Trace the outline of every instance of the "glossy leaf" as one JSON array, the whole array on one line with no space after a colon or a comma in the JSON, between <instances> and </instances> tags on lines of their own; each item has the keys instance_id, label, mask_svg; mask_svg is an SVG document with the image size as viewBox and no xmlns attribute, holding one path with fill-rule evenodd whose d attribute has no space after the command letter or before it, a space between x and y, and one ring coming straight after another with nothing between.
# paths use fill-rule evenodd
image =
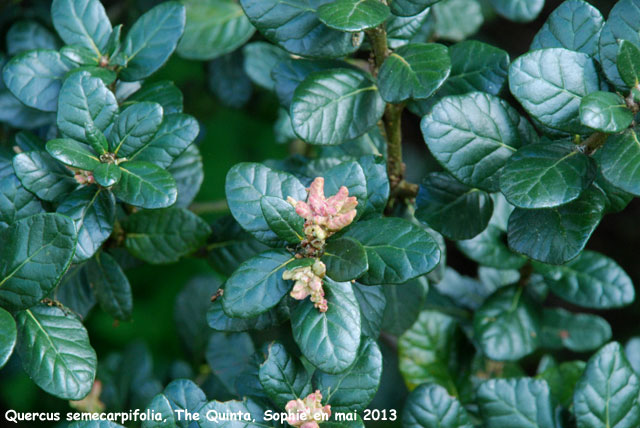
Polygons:
<instances>
[{"instance_id":1,"label":"glossy leaf","mask_svg":"<svg viewBox=\"0 0 640 428\"><path fill-rule=\"evenodd\" d=\"M620 46L619 41L625 40L639 46L640 44L640 5L637 0L620 0L614 5L602 30L599 43L599 59L602 65L602 68L608 80L618 87L624 87L625 83L620 74L617 65L618 55Z\"/></svg>"},{"instance_id":2,"label":"glossy leaf","mask_svg":"<svg viewBox=\"0 0 640 428\"><path fill-rule=\"evenodd\" d=\"M98 185L105 187L111 187L117 184L120 180L122 176L122 171L117 165L110 163L100 163L92 172L95 180Z\"/></svg>"},{"instance_id":3,"label":"glossy leaf","mask_svg":"<svg viewBox=\"0 0 640 428\"><path fill-rule=\"evenodd\" d=\"M294 176L287 173L276 171L257 163L240 163L231 168L227 174L225 189L230 210L234 217L242 227L262 242L270 244L278 242L279 238L269 227L262 213L260 201L263 196L270 196L285 199L289 196L297 200L306 200L307 194L305 187Z\"/></svg>"},{"instance_id":4,"label":"glossy leaf","mask_svg":"<svg viewBox=\"0 0 640 428\"><path fill-rule=\"evenodd\" d=\"M177 190L174 178L165 170L153 164L146 162L131 161L122 163L118 166L121 170L121 178L117 185L112 188L114 195L119 199L126 203L143 208L153 209L169 207L174 204L177 198Z\"/></svg>"},{"instance_id":5,"label":"glossy leaf","mask_svg":"<svg viewBox=\"0 0 640 428\"><path fill-rule=\"evenodd\" d=\"M70 68L68 64L64 62L58 51L39 49L20 54L11 59L3 68L3 79L6 86L21 102L30 107L47 112L55 112L58 107L58 97L63 78Z\"/></svg>"},{"instance_id":6,"label":"glossy leaf","mask_svg":"<svg viewBox=\"0 0 640 428\"><path fill-rule=\"evenodd\" d=\"M376 393L380 383L383 366L382 354L376 342L372 338L362 339L355 362L346 371L336 374L330 374L319 371L314 372L314 383L321 392L325 401L331 405L332 412L344 412L363 411L371 401Z\"/></svg>"},{"instance_id":7,"label":"glossy leaf","mask_svg":"<svg viewBox=\"0 0 640 428\"><path fill-rule=\"evenodd\" d=\"M403 17L393 12L385 24L387 34L388 46L392 49L398 48L412 42L426 42L429 35L433 33L434 14L432 13L430 8L426 8L421 12L413 16ZM390 6L391 7L397 2L392 2Z\"/></svg>"},{"instance_id":8,"label":"glossy leaf","mask_svg":"<svg viewBox=\"0 0 640 428\"><path fill-rule=\"evenodd\" d=\"M367 255L362 245L354 239L346 238L337 238L328 242L322 259L326 266L327 270L327 275L336 281L348 281L356 279L368 270L368 266Z\"/></svg>"},{"instance_id":9,"label":"glossy leaf","mask_svg":"<svg viewBox=\"0 0 640 428\"><path fill-rule=\"evenodd\" d=\"M361 320L361 325L362 335L377 339L380 334L381 326L383 321L383 317L386 306L386 297L382 286L367 286L356 283L353 283L353 290L360 308ZM395 287L386 287L390 289Z\"/></svg>"},{"instance_id":10,"label":"glossy leaf","mask_svg":"<svg viewBox=\"0 0 640 428\"><path fill-rule=\"evenodd\" d=\"M538 347L540 332L540 315L534 304L521 288L514 286L500 289L485 301L481 308L476 311L474 318L474 335L479 342L483 353L489 358L499 361L515 361L531 353Z\"/></svg>"},{"instance_id":11,"label":"glossy leaf","mask_svg":"<svg viewBox=\"0 0 640 428\"><path fill-rule=\"evenodd\" d=\"M153 102L139 102L128 107L120 113L115 122L112 130L109 136L110 147L112 152L122 158L126 158L138 152L148 144L149 144L160 127L163 120L163 110L161 105Z\"/></svg>"},{"instance_id":12,"label":"glossy leaf","mask_svg":"<svg viewBox=\"0 0 640 428\"><path fill-rule=\"evenodd\" d=\"M76 244L76 234L74 224L68 217L57 214L37 214L18 221L7 228L0 230L0 242L4 243L0 250L0 305L13 311L29 308L46 296L59 282L69 266L73 257Z\"/></svg>"},{"instance_id":13,"label":"glossy leaf","mask_svg":"<svg viewBox=\"0 0 640 428\"><path fill-rule=\"evenodd\" d=\"M498 14L509 19L510 20L518 22L526 22L533 21L541 12L545 2L544 0L490 0L490 3L494 8Z\"/></svg>"},{"instance_id":14,"label":"glossy leaf","mask_svg":"<svg viewBox=\"0 0 640 428\"><path fill-rule=\"evenodd\" d=\"M473 428L470 417L462 405L456 398L451 396L445 388L436 384L423 384L416 388L408 397L403 413L403 426L409 428L441 427L442 428Z\"/></svg>"},{"instance_id":15,"label":"glossy leaf","mask_svg":"<svg viewBox=\"0 0 640 428\"><path fill-rule=\"evenodd\" d=\"M454 381L456 360L452 358L457 338L456 334L457 323L452 317L438 312L426 310L421 312L417 321L399 339L398 345L399 367L403 377L409 389L428 382L437 384L445 388L451 395L455 395L457 390Z\"/></svg>"},{"instance_id":16,"label":"glossy leaf","mask_svg":"<svg viewBox=\"0 0 640 428\"><path fill-rule=\"evenodd\" d=\"M640 387L638 378L632 369L620 346L617 342L611 342L590 358L584 373L576 386L573 403L575 416L579 426L586 428L604 428L608 427L631 428L637 426L640 422L640 407L637 402L640 391Z\"/></svg>"},{"instance_id":17,"label":"glossy leaf","mask_svg":"<svg viewBox=\"0 0 640 428\"><path fill-rule=\"evenodd\" d=\"M493 212L493 202L489 195L483 191L469 187L461 183L446 173L431 173L422 181L416 202L416 218L453 240L470 239L482 232L487 226Z\"/></svg>"},{"instance_id":18,"label":"glossy leaf","mask_svg":"<svg viewBox=\"0 0 640 428\"><path fill-rule=\"evenodd\" d=\"M374 285L385 284L401 284L409 280L425 274L434 269L440 260L440 251L437 244L430 235L419 227L405 220L396 218L381 218L367 221L361 221L351 226L345 236L355 239L364 247L367 255L369 270L358 280L364 284Z\"/></svg>"},{"instance_id":19,"label":"glossy leaf","mask_svg":"<svg viewBox=\"0 0 640 428\"><path fill-rule=\"evenodd\" d=\"M560 349L564 347L575 352L585 352L594 350L602 346L611 339L611 328L605 319L595 315L587 314L574 314L560 308L546 309L546 307L543 311L541 334L541 343L542 347L553 349Z\"/></svg>"},{"instance_id":20,"label":"glossy leaf","mask_svg":"<svg viewBox=\"0 0 640 428\"><path fill-rule=\"evenodd\" d=\"M420 277L399 286L381 286L387 303L384 309L382 329L395 335L399 336L412 326L416 322L425 302L429 288L429 284L425 277Z\"/></svg>"},{"instance_id":21,"label":"glossy leaf","mask_svg":"<svg viewBox=\"0 0 640 428\"><path fill-rule=\"evenodd\" d=\"M589 189L578 199L568 204L553 208L530 210L518 208L510 215L508 229L508 239L509 247L536 260L552 264L562 264L576 257L582 250L601 219L605 208L605 200L600 192Z\"/></svg>"},{"instance_id":22,"label":"glossy leaf","mask_svg":"<svg viewBox=\"0 0 640 428\"><path fill-rule=\"evenodd\" d=\"M526 261L524 257L511 251L503 241L504 236L503 231L497 226L490 223L484 232L472 239L458 242L458 248L468 257L482 265L496 268L507 269L517 269L524 265ZM497 208L493 212L497 212Z\"/></svg>"},{"instance_id":23,"label":"glossy leaf","mask_svg":"<svg viewBox=\"0 0 640 428\"><path fill-rule=\"evenodd\" d=\"M323 313L318 311L309 299L299 303L291 315L291 325L294 339L305 357L317 368L329 374L336 374L342 372L354 363L360 343L361 328L359 308L351 284L335 282L325 277L324 284L325 297L328 302L328 311Z\"/></svg>"},{"instance_id":24,"label":"glossy leaf","mask_svg":"<svg viewBox=\"0 0 640 428\"><path fill-rule=\"evenodd\" d=\"M547 208L562 205L577 199L595 178L596 170L596 165L594 161L576 149L573 144L558 142L556 143L534 144L523 147L511 157L503 169L500 179L501 190L509 202L518 208Z\"/></svg>"},{"instance_id":25,"label":"glossy leaf","mask_svg":"<svg viewBox=\"0 0 640 428\"><path fill-rule=\"evenodd\" d=\"M304 219L297 214L293 206L283 199L270 196L263 196L260 200L260 207L265 220L271 230L280 238L291 243L298 243L302 241L304 237L303 226L304 228Z\"/></svg>"},{"instance_id":26,"label":"glossy leaf","mask_svg":"<svg viewBox=\"0 0 640 428\"><path fill-rule=\"evenodd\" d=\"M79 400L85 397L92 388L96 373L96 354L89 342L87 332L81 322L65 308L41 304L20 312L16 316L19 337L17 350L22 362L22 366L36 384L49 393L66 400Z\"/></svg>"},{"instance_id":27,"label":"glossy leaf","mask_svg":"<svg viewBox=\"0 0 640 428\"><path fill-rule=\"evenodd\" d=\"M607 139L604 145L597 153L597 158L601 168L602 174L607 181L618 188L634 195L640 195L640 173L635 167L637 161L640 160L640 142L635 131L629 130L624 133L612 136Z\"/></svg>"},{"instance_id":28,"label":"glossy leaf","mask_svg":"<svg viewBox=\"0 0 640 428\"><path fill-rule=\"evenodd\" d=\"M412 17L422 12L430 6L431 6L441 0L394 0L391 4L391 10L393 13L395 15L403 17Z\"/></svg>"},{"instance_id":29,"label":"glossy leaf","mask_svg":"<svg viewBox=\"0 0 640 428\"><path fill-rule=\"evenodd\" d=\"M73 261L76 263L91 258L101 246L111 235L116 215L116 202L114 196L108 191L91 186L82 188L72 193L61 202L56 211L71 218L74 222L77 234L77 245Z\"/></svg>"},{"instance_id":30,"label":"glossy leaf","mask_svg":"<svg viewBox=\"0 0 640 428\"><path fill-rule=\"evenodd\" d=\"M88 146L71 139L55 139L49 141L46 146L48 153L57 160L69 166L88 171L92 171L100 165L100 160L95 153L88 148Z\"/></svg>"},{"instance_id":31,"label":"glossy leaf","mask_svg":"<svg viewBox=\"0 0 640 428\"><path fill-rule=\"evenodd\" d=\"M240 0L241 5L252 24L270 41L278 44L291 53L311 57L342 57L357 50L360 43L353 43L351 34L332 29L323 24L317 17L317 8L333 0L292 0L284 3L279 0Z\"/></svg>"},{"instance_id":32,"label":"glossy leaf","mask_svg":"<svg viewBox=\"0 0 640 428\"><path fill-rule=\"evenodd\" d=\"M208 60L215 58L232 51L248 40L253 34L255 30L243 12L239 4L232 0L188 0L183 2L186 8L186 24L183 36L178 44L177 51L180 56L191 59Z\"/></svg>"},{"instance_id":33,"label":"glossy leaf","mask_svg":"<svg viewBox=\"0 0 640 428\"><path fill-rule=\"evenodd\" d=\"M531 125L503 100L487 94L475 92L461 96L452 96L442 99L422 121L421 127L424 138L432 154L451 174L466 185L492 192L498 189L498 173L507 161L520 146L537 141L537 136Z\"/></svg>"},{"instance_id":34,"label":"glossy leaf","mask_svg":"<svg viewBox=\"0 0 640 428\"><path fill-rule=\"evenodd\" d=\"M208 224L195 214L185 209L177 208L170 208L163 210L140 211L128 217L127 222L123 226L126 232L125 246L135 256L151 264L158 264L175 262L181 257L191 253L200 248L210 234L210 228Z\"/></svg>"},{"instance_id":35,"label":"glossy leaf","mask_svg":"<svg viewBox=\"0 0 640 428\"><path fill-rule=\"evenodd\" d=\"M553 293L571 303L584 307L598 309L610 309L625 306L633 302L635 297L635 290L631 279L617 263L608 257L592 251L584 251L576 258L563 265L552 268L545 276Z\"/></svg>"},{"instance_id":36,"label":"glossy leaf","mask_svg":"<svg viewBox=\"0 0 640 428\"><path fill-rule=\"evenodd\" d=\"M169 115L177 113L182 113L183 109L183 95L179 88L171 81L160 81L157 82L146 84L131 96L127 99L126 103L135 102L141 102L145 101L159 103L163 108L163 112L165 115Z\"/></svg>"},{"instance_id":37,"label":"glossy leaf","mask_svg":"<svg viewBox=\"0 0 640 428\"><path fill-rule=\"evenodd\" d=\"M607 133L616 133L622 131L628 127L633 120L633 114L627 107L624 99L619 95L614 93L598 91L590 94L583 98L580 105L580 119L583 124L593 129ZM638 52L640 56L640 49Z\"/></svg>"},{"instance_id":38,"label":"glossy leaf","mask_svg":"<svg viewBox=\"0 0 640 428\"><path fill-rule=\"evenodd\" d=\"M45 212L44 208L36 196L24 188L16 176L12 172L6 175L0 173L0 229L5 228L19 220L28 216Z\"/></svg>"},{"instance_id":39,"label":"glossy leaf","mask_svg":"<svg viewBox=\"0 0 640 428\"><path fill-rule=\"evenodd\" d=\"M17 338L17 331L16 322L11 314L3 309L0 308L0 368L2 368L7 362L13 353Z\"/></svg>"},{"instance_id":40,"label":"glossy leaf","mask_svg":"<svg viewBox=\"0 0 640 428\"><path fill-rule=\"evenodd\" d=\"M584 53L593 57L597 55L600 32L604 23L604 18L598 9L583 0L566 0L550 14L545 23L533 39L530 49L561 48Z\"/></svg>"},{"instance_id":41,"label":"glossy leaf","mask_svg":"<svg viewBox=\"0 0 640 428\"><path fill-rule=\"evenodd\" d=\"M51 9L53 24L57 32L67 45L79 45L90 49L98 55L106 53L104 50L112 31L112 27L103 5L97 0L54 0Z\"/></svg>"},{"instance_id":42,"label":"glossy leaf","mask_svg":"<svg viewBox=\"0 0 640 428\"><path fill-rule=\"evenodd\" d=\"M617 67L621 77L627 86L632 87L638 86L640 79L640 59L638 58L640 55L640 48L629 41L623 40L620 44L617 60Z\"/></svg>"},{"instance_id":43,"label":"glossy leaf","mask_svg":"<svg viewBox=\"0 0 640 428\"><path fill-rule=\"evenodd\" d=\"M36 21L26 20L20 20L13 24L6 33L6 51L9 56L13 56L29 50L38 49L51 49L56 50L59 46L57 38L45 27Z\"/></svg>"},{"instance_id":44,"label":"glossy leaf","mask_svg":"<svg viewBox=\"0 0 640 428\"><path fill-rule=\"evenodd\" d=\"M260 383L271 400L280 408L284 408L288 401L306 397L311 392L310 377L303 365L288 353L282 344L275 342L269 345L267 360L260 366L259 373Z\"/></svg>"},{"instance_id":45,"label":"glossy leaf","mask_svg":"<svg viewBox=\"0 0 640 428\"><path fill-rule=\"evenodd\" d=\"M251 336L247 333L235 333L229 334L217 332L211 334L209 340L206 351L206 359L214 374L226 387L228 391L235 391L235 380L249 368L251 358L255 355L255 348Z\"/></svg>"},{"instance_id":46,"label":"glossy leaf","mask_svg":"<svg viewBox=\"0 0 640 428\"><path fill-rule=\"evenodd\" d=\"M270 250L251 258L239 266L227 281L225 287L225 293L222 299L224 312L231 317L246 318L254 317L274 307L290 289L292 285L289 281L283 279L282 275L288 264L294 260L290 254L283 250Z\"/></svg>"},{"instance_id":47,"label":"glossy leaf","mask_svg":"<svg viewBox=\"0 0 640 428\"><path fill-rule=\"evenodd\" d=\"M565 407L569 407L573 400L574 389L577 382L583 373L586 365L585 362L577 360L578 361L570 361L561 363L556 366L552 366L546 369L541 373L537 377L545 380L549 386L551 395L555 401Z\"/></svg>"},{"instance_id":48,"label":"glossy leaf","mask_svg":"<svg viewBox=\"0 0 640 428\"><path fill-rule=\"evenodd\" d=\"M130 319L133 308L133 299L131 287L126 276L116 261L109 254L100 251L89 263L89 279L96 294L97 299L102 309L115 319L126 321Z\"/></svg>"},{"instance_id":49,"label":"glossy leaf","mask_svg":"<svg viewBox=\"0 0 640 428\"><path fill-rule=\"evenodd\" d=\"M378 77L378 82L380 89L380 94L386 102L397 103L410 99L425 99L429 97L445 82L451 70L451 61L446 46L434 43L426 44L411 43L396 50L387 58L380 69Z\"/></svg>"},{"instance_id":50,"label":"glossy leaf","mask_svg":"<svg viewBox=\"0 0 640 428\"><path fill-rule=\"evenodd\" d=\"M309 143L324 145L339 144L345 141L359 137L371 129L383 115L385 106L377 88L367 75L362 72L350 69L335 69L328 71L321 71L313 73L296 88L290 108L293 129L300 138Z\"/></svg>"},{"instance_id":51,"label":"glossy leaf","mask_svg":"<svg viewBox=\"0 0 640 428\"><path fill-rule=\"evenodd\" d=\"M338 0L331 3L324 4L318 8L317 13L319 20L329 27L337 30L351 32L356 32L375 27L383 23L388 17L390 13L389 9L386 5L374 0Z\"/></svg>"},{"instance_id":52,"label":"glossy leaf","mask_svg":"<svg viewBox=\"0 0 640 428\"><path fill-rule=\"evenodd\" d=\"M435 18L435 32L438 38L456 42L461 41L477 32L484 21L482 11L482 7L477 0L442 0L434 4L432 11Z\"/></svg>"},{"instance_id":53,"label":"glossy leaf","mask_svg":"<svg viewBox=\"0 0 640 428\"><path fill-rule=\"evenodd\" d=\"M556 428L554 413L554 407L549 386L546 381L526 378L518 379L492 379L482 383L478 390L478 403L487 428L500 428L506 425L513 428Z\"/></svg>"},{"instance_id":54,"label":"glossy leaf","mask_svg":"<svg viewBox=\"0 0 640 428\"><path fill-rule=\"evenodd\" d=\"M134 81L143 79L151 75L163 65L175 49L178 42L184 31L186 19L185 7L180 3L173 1L168 1L156 6L138 18L127 34L122 43L122 52L124 56L125 67L120 74L121 79L125 81Z\"/></svg>"},{"instance_id":55,"label":"glossy leaf","mask_svg":"<svg viewBox=\"0 0 640 428\"><path fill-rule=\"evenodd\" d=\"M168 171L175 179L178 190L178 196L175 206L185 208L191 205L199 191L204 180L203 160L197 145L190 145L177 157L174 160L169 167Z\"/></svg>"},{"instance_id":56,"label":"glossy leaf","mask_svg":"<svg viewBox=\"0 0 640 428\"><path fill-rule=\"evenodd\" d=\"M509 84L511 92L527 111L544 125L557 131L572 133L581 133L585 131L579 120L578 112L581 100L585 96L600 89L600 81L593 60L586 54L561 48L552 48L532 51L516 59L510 67L509 76Z\"/></svg>"}]
</instances>

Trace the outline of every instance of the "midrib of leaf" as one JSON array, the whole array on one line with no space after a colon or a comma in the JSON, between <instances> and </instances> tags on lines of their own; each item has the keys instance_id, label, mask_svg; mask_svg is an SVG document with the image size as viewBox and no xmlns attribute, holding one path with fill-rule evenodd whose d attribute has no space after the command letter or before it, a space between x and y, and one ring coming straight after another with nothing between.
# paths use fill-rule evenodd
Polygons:
<instances>
[{"instance_id":1,"label":"midrib of leaf","mask_svg":"<svg viewBox=\"0 0 640 428\"><path fill-rule=\"evenodd\" d=\"M43 250L52 244L49 242L37 250L31 255L29 256L20 264L4 278L0 282L0 287L1 287L23 267L34 258Z\"/></svg>"},{"instance_id":2,"label":"midrib of leaf","mask_svg":"<svg viewBox=\"0 0 640 428\"><path fill-rule=\"evenodd\" d=\"M95 44L92 38L88 33L85 28L84 24L77 14L75 8L76 7L71 7L73 17L78 21L81 25L80 25L82 33L88 38L92 46L94 51L100 56L102 55L99 48Z\"/></svg>"},{"instance_id":3,"label":"midrib of leaf","mask_svg":"<svg viewBox=\"0 0 640 428\"><path fill-rule=\"evenodd\" d=\"M136 57L137 54L145 48L146 48L150 40L162 29L162 25L169 19L171 15L166 15L163 20L159 22L154 24L154 29L144 40L136 51L132 52L131 56L126 57L126 62L127 64Z\"/></svg>"}]
</instances>

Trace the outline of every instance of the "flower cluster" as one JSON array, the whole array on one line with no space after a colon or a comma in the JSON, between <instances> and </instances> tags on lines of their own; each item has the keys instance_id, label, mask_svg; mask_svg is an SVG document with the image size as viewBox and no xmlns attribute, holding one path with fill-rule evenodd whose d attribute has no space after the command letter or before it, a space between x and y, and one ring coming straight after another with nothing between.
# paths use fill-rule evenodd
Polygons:
<instances>
[{"instance_id":1,"label":"flower cluster","mask_svg":"<svg viewBox=\"0 0 640 428\"><path fill-rule=\"evenodd\" d=\"M336 195L326 198L324 194L324 178L316 177L308 189L308 197L307 202L297 201L291 197L286 198L288 202L295 207L296 213L305 219L304 230L306 238L302 244L304 248L309 247L311 253L324 248L325 240L331 235L349 225L354 219L356 215L356 207L358 203L356 197L349 197L348 189L343 185Z\"/></svg>"},{"instance_id":2,"label":"flower cluster","mask_svg":"<svg viewBox=\"0 0 640 428\"><path fill-rule=\"evenodd\" d=\"M300 267L290 270L286 270L283 274L283 279L296 281L290 295L297 300L302 300L311 295L311 300L316 308L321 312L326 312L328 309L328 303L324 296L323 283L323 278L326 272L326 266L322 261L316 260L312 266Z\"/></svg>"},{"instance_id":3,"label":"flower cluster","mask_svg":"<svg viewBox=\"0 0 640 428\"><path fill-rule=\"evenodd\" d=\"M321 406L322 395L318 389L315 392L308 395L304 400L300 399L291 400L286 405L285 409L289 415L286 422L295 427L306 428L319 428L319 422L328 420L331 415L331 409L330 405Z\"/></svg>"}]
</instances>

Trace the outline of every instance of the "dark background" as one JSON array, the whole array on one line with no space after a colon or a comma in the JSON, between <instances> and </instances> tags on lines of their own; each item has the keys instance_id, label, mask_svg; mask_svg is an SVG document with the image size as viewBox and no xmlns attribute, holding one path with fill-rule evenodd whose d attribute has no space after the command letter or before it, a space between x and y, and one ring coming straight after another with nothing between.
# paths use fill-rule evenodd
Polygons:
<instances>
[{"instance_id":1,"label":"dark background","mask_svg":"<svg viewBox=\"0 0 640 428\"><path fill-rule=\"evenodd\" d=\"M287 147L276 143L273 133L273 125L277 116L277 99L266 91L255 89L251 101L241 110L224 107L208 88L206 63L183 60L174 55L168 64L150 80L174 80L184 93L185 111L200 120L201 132L199 143L204 161L205 179L196 201L217 201L224 198L224 181L227 170L239 161L259 161L269 158L280 158L288 155ZM173 307L176 295L188 280L197 274L214 274L205 261L191 257L171 266L147 266L127 271L134 293L134 309L132 322L117 324L99 308L94 309L85 321L91 341L98 354L99 361L112 352L121 350L132 341L143 341L153 354L155 370L160 379L167 379L168 366L176 360L188 360L182 349L173 320ZM613 258L629 273L636 284L640 284L640 226L640 201L634 200L624 212L606 216L588 244L588 248L599 251ZM4 420L4 409L11 408L20 411L69 411L67 403L42 392L22 371L18 359L14 357L0 373L0 419ZM526 24L516 24L495 16L489 19L474 38L505 49L511 54L512 59L527 51L531 41L550 13L562 1L547 0L544 11L536 21ZM417 182L433 165L419 131L419 118L406 112L404 119L405 146L409 179ZM0 0L0 50L4 50L4 36L11 23L20 17L34 18L52 28L48 19L49 1ZM639 303L623 310L600 312L612 325L614 338L621 341L639 332L637 314L640 307ZM113 22L129 24L154 4L153 0L103 1ZM465 275L475 275L476 266L461 256L453 246L449 245L448 263ZM606 16L614 1L592 1ZM197 373L202 361L191 362ZM519 107L513 99L508 99L513 106ZM258 40L262 37L257 32L253 39Z\"/></svg>"}]
</instances>

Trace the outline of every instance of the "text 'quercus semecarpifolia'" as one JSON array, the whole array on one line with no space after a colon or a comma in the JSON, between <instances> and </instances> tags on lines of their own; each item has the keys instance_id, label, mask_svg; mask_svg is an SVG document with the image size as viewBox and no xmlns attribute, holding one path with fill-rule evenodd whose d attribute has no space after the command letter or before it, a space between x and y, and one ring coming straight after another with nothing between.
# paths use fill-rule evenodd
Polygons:
<instances>
[{"instance_id":1,"label":"text 'quercus semecarpifolia'","mask_svg":"<svg viewBox=\"0 0 640 428\"><path fill-rule=\"evenodd\" d=\"M283 412L290 427L360 427L380 419L407 427L634 428L640 425L640 339L632 338L623 349L607 319L590 312L621 308L635 301L633 281L613 259L584 247L606 213L621 212L640 191L640 146L637 123L640 106L640 0L618 0L607 17L585 0L565 0L546 19L527 52L514 59L498 47L469 39L487 18L530 23L542 13L545 0L190 0L161 2L125 25L113 25L99 0L53 0L50 11L52 29L33 19L15 20L6 33L6 50L0 57L0 367L15 354L30 378L42 389L82 411L149 409L163 415L162 425L147 420L142 427L183 427L178 410L200 415L199 427L218 426L205 416L213 412L250 412L255 419L242 426L275 426L264 415ZM226 174L224 214L211 225L196 214L204 212L193 201L203 180L203 160L196 140L205 124L183 111L183 93L174 83L153 76L173 54L194 61L206 61L210 89L224 104L241 109L257 91L279 106L274 139L293 148L288 158L235 164ZM193 278L175 300L174 318L190 364L175 364L169 377L158 378L149 349L136 342L104 359L94 351L83 322L96 303L116 321L132 320L133 293L125 270L142 263L167 264L191 255L205 258L217 275ZM419 122L426 149L433 158L417 185L403 162L403 120ZM445 239L479 267L477 278L462 275L447 265ZM113 422L72 423L72 427L118 427ZM217 136L208 151L224 151L227 141Z\"/></svg>"}]
</instances>

